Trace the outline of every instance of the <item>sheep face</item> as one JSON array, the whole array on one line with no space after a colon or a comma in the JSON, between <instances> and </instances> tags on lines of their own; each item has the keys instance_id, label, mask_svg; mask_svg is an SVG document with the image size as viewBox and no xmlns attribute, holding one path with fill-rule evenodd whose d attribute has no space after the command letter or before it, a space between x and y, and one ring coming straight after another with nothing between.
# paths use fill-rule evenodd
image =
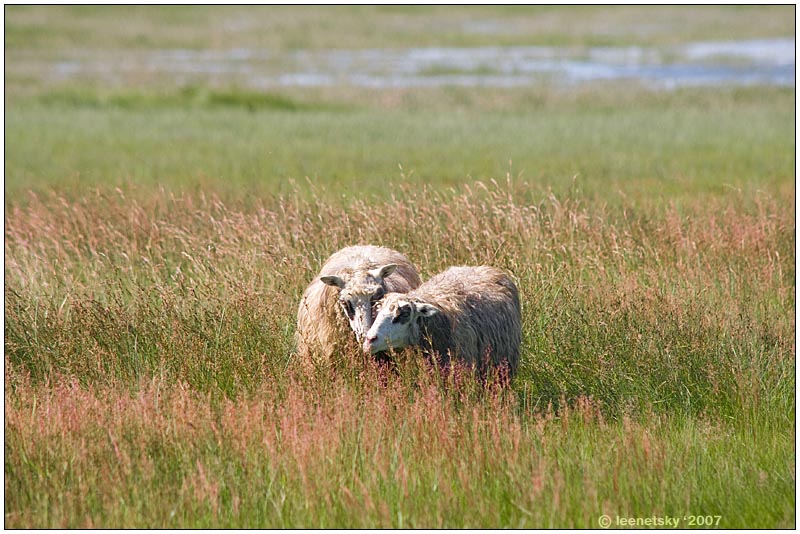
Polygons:
<instances>
[{"instance_id":1,"label":"sheep face","mask_svg":"<svg viewBox=\"0 0 800 534\"><path fill-rule=\"evenodd\" d=\"M343 273L342 275L331 275L319 277L322 282L339 290L338 301L342 311L347 318L352 329L360 343L373 323L375 303L383 297L385 293L384 279L395 271L397 264L389 264L382 267L364 272Z\"/></svg>"},{"instance_id":2,"label":"sheep face","mask_svg":"<svg viewBox=\"0 0 800 534\"><path fill-rule=\"evenodd\" d=\"M373 354L393 349L398 349L419 343L420 332L418 320L424 317L429 317L439 312L438 308L430 304L405 299L403 294L389 294L379 304L380 308L371 327L367 333L363 345L364 352Z\"/></svg>"}]
</instances>

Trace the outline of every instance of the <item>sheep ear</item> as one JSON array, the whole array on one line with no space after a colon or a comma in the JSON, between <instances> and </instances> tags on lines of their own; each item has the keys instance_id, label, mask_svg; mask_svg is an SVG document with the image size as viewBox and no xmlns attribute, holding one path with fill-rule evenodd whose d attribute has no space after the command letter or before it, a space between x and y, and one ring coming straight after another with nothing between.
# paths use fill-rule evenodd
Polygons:
<instances>
[{"instance_id":1,"label":"sheep ear","mask_svg":"<svg viewBox=\"0 0 800 534\"><path fill-rule=\"evenodd\" d=\"M326 275L320 277L320 281L327 285L337 287L342 290L345 286L345 283L343 279L337 276L333 275Z\"/></svg>"},{"instance_id":2,"label":"sheep ear","mask_svg":"<svg viewBox=\"0 0 800 534\"><path fill-rule=\"evenodd\" d=\"M383 279L390 275L398 268L398 264L387 264L377 269L371 270L370 274L377 279Z\"/></svg>"},{"instance_id":3,"label":"sheep ear","mask_svg":"<svg viewBox=\"0 0 800 534\"><path fill-rule=\"evenodd\" d=\"M438 308L430 304L424 303L417 303L416 305L417 315L420 317L430 317L440 312Z\"/></svg>"}]
</instances>

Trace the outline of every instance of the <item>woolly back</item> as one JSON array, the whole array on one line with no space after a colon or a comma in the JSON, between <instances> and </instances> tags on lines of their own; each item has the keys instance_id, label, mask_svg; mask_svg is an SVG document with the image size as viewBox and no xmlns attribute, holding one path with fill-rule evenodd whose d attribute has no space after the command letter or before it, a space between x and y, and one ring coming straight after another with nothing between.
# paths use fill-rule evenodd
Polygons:
<instances>
[{"instance_id":1,"label":"woolly back","mask_svg":"<svg viewBox=\"0 0 800 534\"><path fill-rule=\"evenodd\" d=\"M518 290L513 280L502 270L487 266L471 267L452 267L431 278L415 290L410 291L406 297L410 300L429 303L439 308L440 313L420 320L420 345L438 352L444 360L450 354L483 368L487 356L495 366L507 362L512 375L518 366L521 340L521 309Z\"/></svg>"}]
</instances>

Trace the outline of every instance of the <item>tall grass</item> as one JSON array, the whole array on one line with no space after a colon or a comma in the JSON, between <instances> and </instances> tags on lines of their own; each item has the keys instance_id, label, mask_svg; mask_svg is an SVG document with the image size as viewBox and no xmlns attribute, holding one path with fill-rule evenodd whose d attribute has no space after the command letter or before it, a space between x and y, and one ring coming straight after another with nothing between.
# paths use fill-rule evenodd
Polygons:
<instances>
[{"instance_id":1,"label":"tall grass","mask_svg":"<svg viewBox=\"0 0 800 534\"><path fill-rule=\"evenodd\" d=\"M598 515L723 515L721 527L794 525L794 471L795 279L793 199L764 193L750 198L733 192L700 202L638 209L611 206L574 194L562 197L509 176L503 184L476 182L449 190L401 188L389 199L334 201L300 194L234 201L202 194L101 189L73 200L54 193L34 195L7 211L5 241L6 527L474 527L595 526ZM486 389L464 377L441 378L407 352L392 373L353 354L337 367L310 377L300 373L292 352L295 310L301 292L330 252L353 243L378 243L401 250L416 262L424 278L454 264L492 264L509 270L518 280L523 304L523 352L520 372L509 390Z\"/></svg>"},{"instance_id":2,"label":"tall grass","mask_svg":"<svg viewBox=\"0 0 800 534\"><path fill-rule=\"evenodd\" d=\"M320 384L281 379L263 382L253 396L216 403L189 386L154 377L132 394L111 386L96 386L88 390L67 379L39 387L20 381L13 396L7 392L7 469L6 526L119 527L510 527L594 527L599 514L634 516L703 514L723 516L721 527L790 526L794 519L791 437L753 427L752 433L713 420L657 415L606 421L598 404L579 397L574 408L558 411L520 412L513 398L488 394L480 401L460 399L458 394L425 382L410 390L390 375L388 386L376 387L374 370L365 369L359 383L333 378Z\"/></svg>"}]
</instances>

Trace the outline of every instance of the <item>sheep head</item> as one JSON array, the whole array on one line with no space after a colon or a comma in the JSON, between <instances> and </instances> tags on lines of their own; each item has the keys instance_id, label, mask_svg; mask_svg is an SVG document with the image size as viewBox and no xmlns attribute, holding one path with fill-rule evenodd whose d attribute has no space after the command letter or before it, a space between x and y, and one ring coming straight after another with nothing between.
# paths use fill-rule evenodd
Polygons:
<instances>
[{"instance_id":1,"label":"sheep head","mask_svg":"<svg viewBox=\"0 0 800 534\"><path fill-rule=\"evenodd\" d=\"M441 311L432 304L405 299L403 294L394 293L386 296L380 304L380 308L371 327L366 334L363 344L364 352L373 354L391 349L398 349L419 343L420 332L418 319L433 316Z\"/></svg>"},{"instance_id":2,"label":"sheep head","mask_svg":"<svg viewBox=\"0 0 800 534\"><path fill-rule=\"evenodd\" d=\"M338 300L339 304L359 342L360 343L372 325L374 317L375 303L384 296L386 289L384 279L393 273L397 268L397 264L388 264L375 269L364 271L344 272L337 275L329 275L321 276L320 280L325 284L339 290Z\"/></svg>"}]
</instances>

